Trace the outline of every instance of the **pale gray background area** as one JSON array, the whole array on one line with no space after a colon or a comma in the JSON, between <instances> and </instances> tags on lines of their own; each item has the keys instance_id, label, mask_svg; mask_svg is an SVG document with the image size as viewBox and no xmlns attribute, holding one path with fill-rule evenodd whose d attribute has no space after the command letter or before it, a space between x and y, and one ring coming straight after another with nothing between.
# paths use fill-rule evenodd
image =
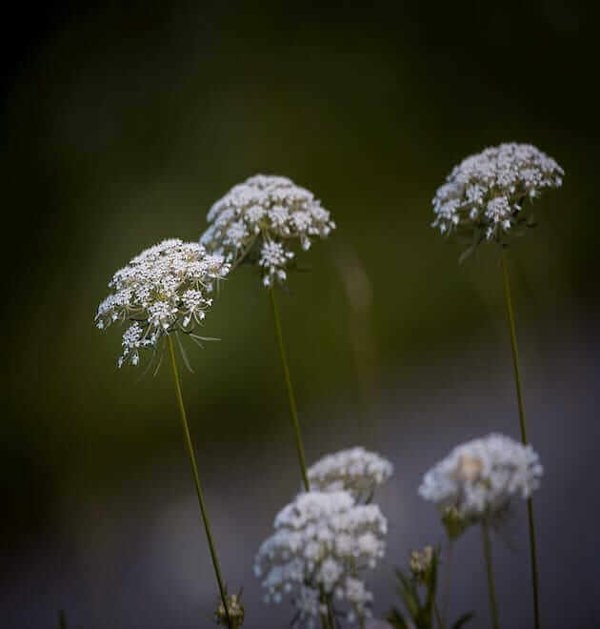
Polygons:
<instances>
[{"instance_id":1,"label":"pale gray background area","mask_svg":"<svg viewBox=\"0 0 600 629\"><path fill-rule=\"evenodd\" d=\"M184 452L174 452L160 460L152 460L118 488L110 499L71 506L66 497L53 535L39 539L6 565L11 578L0 603L6 629L49 627L58 603L68 609L72 625L93 629L141 629L209 627L216 594ZM408 550L444 540L434 509L415 494L425 466L441 458L453 444L493 431L518 436L509 351L478 338L459 356L439 355L428 363L390 375L378 389L368 426L357 427L357 414L343 399L325 399L319 407L302 408L302 417L313 419L305 437L310 456L361 443L374 446L395 464L395 474L378 496L390 525L386 560L369 580L376 594L376 612L384 612L394 600L392 568L405 562ZM598 348L589 322L581 324L590 334L574 334L567 320L536 327L539 345L523 343L526 395L532 440L546 467L542 487L535 500L539 537L542 609L545 628L596 627L600 621L597 530L598 502L597 446L600 430L597 420ZM260 591L251 569L254 552L270 529L272 517L298 486L291 441L285 442L288 418L282 413L280 431L258 448L226 452L204 445L198 449L224 570L232 588L243 584L249 629L286 627L291 615L288 606L268 607L259 603ZM522 504L500 538L495 538L494 555L503 627L530 627L529 580L525 510ZM488 627L487 594L478 530L471 530L455 546L452 612L456 615L471 608L477 613L472 627Z\"/></svg>"}]
</instances>

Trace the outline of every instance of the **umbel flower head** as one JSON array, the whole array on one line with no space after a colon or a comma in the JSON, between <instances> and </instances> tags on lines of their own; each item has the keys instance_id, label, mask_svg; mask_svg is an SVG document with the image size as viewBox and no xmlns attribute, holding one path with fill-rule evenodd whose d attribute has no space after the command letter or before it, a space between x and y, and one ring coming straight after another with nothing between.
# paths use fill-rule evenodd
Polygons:
<instances>
[{"instance_id":1,"label":"umbel flower head","mask_svg":"<svg viewBox=\"0 0 600 629\"><path fill-rule=\"evenodd\" d=\"M480 522L491 522L503 515L514 497L528 498L539 487L543 469L536 454L530 445L524 445L500 434L491 434L484 438L476 439L455 447L448 456L427 472L418 491L424 499L434 502L439 508L443 515L450 511L465 524Z\"/></svg>"},{"instance_id":2,"label":"umbel flower head","mask_svg":"<svg viewBox=\"0 0 600 629\"><path fill-rule=\"evenodd\" d=\"M351 494L345 491L329 492L310 491L301 493L276 516L274 523L275 533L261 545L255 561L255 574L263 579L262 584L267 591L266 602L280 602L284 594L290 594L296 611L294 626L311 628L315 626L321 613L325 612L324 597L332 602L337 612L340 605L344 606L346 621L351 622L369 615L369 606L374 596L366 588L361 575L366 570L374 567L385 551L386 520L376 505L357 505Z\"/></svg>"},{"instance_id":3,"label":"umbel flower head","mask_svg":"<svg viewBox=\"0 0 600 629\"><path fill-rule=\"evenodd\" d=\"M376 453L367 451L362 447L355 447L324 456L309 468L308 475L310 486L314 489L322 491L331 491L346 490L353 494L357 501L368 501L372 496L376 488L381 485L390 478L393 472L393 464Z\"/></svg>"},{"instance_id":4,"label":"umbel flower head","mask_svg":"<svg viewBox=\"0 0 600 629\"><path fill-rule=\"evenodd\" d=\"M220 255L208 255L203 247L196 243L187 243L177 239L170 239L153 246L131 260L128 265L116 272L108 285L112 292L99 306L95 319L98 328L103 329L116 322L128 324L122 338L122 353L118 361L119 368L126 363L138 366L140 359L140 350L156 348L161 340L170 333L181 332L199 339L193 332L202 322L212 302L211 296L215 283L227 275L229 267Z\"/></svg>"},{"instance_id":5,"label":"umbel flower head","mask_svg":"<svg viewBox=\"0 0 600 629\"><path fill-rule=\"evenodd\" d=\"M228 262L236 264L243 260L256 264L261 268L264 285L268 287L287 278L287 269L296 257L291 245L299 241L303 250L308 250L314 237L326 238L335 227L328 211L324 209L311 192L294 184L290 179L279 176L256 175L235 186L210 208L207 218L210 225L199 240L210 251L223 254Z\"/></svg>"},{"instance_id":6,"label":"umbel flower head","mask_svg":"<svg viewBox=\"0 0 600 629\"><path fill-rule=\"evenodd\" d=\"M435 216L432 226L439 229L442 234L456 233L473 247L485 240L505 244L510 233L523 226L532 225L531 201L547 188L561 187L564 171L554 160L530 144L505 143L495 147L487 148L480 153L468 157L453 169L443 185L438 189L432 202Z\"/></svg>"}]
</instances>

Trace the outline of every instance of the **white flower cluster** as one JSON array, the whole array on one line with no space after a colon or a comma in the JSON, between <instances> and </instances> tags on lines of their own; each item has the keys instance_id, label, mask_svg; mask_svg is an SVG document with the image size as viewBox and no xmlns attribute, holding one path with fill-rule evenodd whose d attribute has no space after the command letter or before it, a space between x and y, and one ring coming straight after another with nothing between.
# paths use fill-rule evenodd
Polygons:
<instances>
[{"instance_id":1,"label":"white flower cluster","mask_svg":"<svg viewBox=\"0 0 600 629\"><path fill-rule=\"evenodd\" d=\"M423 498L437 504L442 511L449 508L453 509L458 517L468 524L486 520L502 514L514 496L527 498L539 487L543 470L538 456L530 445L524 445L500 434L492 434L487 437L470 441L454 448L448 456L426 473L418 491Z\"/></svg>"},{"instance_id":2,"label":"white flower cluster","mask_svg":"<svg viewBox=\"0 0 600 629\"><path fill-rule=\"evenodd\" d=\"M556 188L562 186L563 169L552 159L532 145L511 143L505 143L496 147L486 148L483 152L468 157L452 170L445 183L438 189L432 202L435 216L432 226L438 228L442 234L456 232L466 237L474 244L486 239L502 242L507 233L516 225L525 224L527 219L524 201L537 197L545 188Z\"/></svg>"},{"instance_id":3,"label":"white flower cluster","mask_svg":"<svg viewBox=\"0 0 600 629\"><path fill-rule=\"evenodd\" d=\"M390 478L393 472L393 464L376 453L367 451L362 447L355 447L332 454L326 455L309 468L308 477L311 488L324 491L346 490L353 494L356 500L369 500L377 487L381 485Z\"/></svg>"},{"instance_id":4,"label":"white flower cluster","mask_svg":"<svg viewBox=\"0 0 600 629\"><path fill-rule=\"evenodd\" d=\"M303 627L315 627L320 615L326 613L326 601L347 606L346 619L350 624L369 615L369 606L373 597L360 577L360 573L369 568L374 568L378 560L384 556L387 522L377 505L357 505L352 495L345 491L326 492L311 491L301 493L276 516L274 523L275 533L261 545L255 561L255 571L267 591L266 602L280 602L284 594L291 595L296 612L295 625Z\"/></svg>"},{"instance_id":5,"label":"white flower cluster","mask_svg":"<svg viewBox=\"0 0 600 629\"><path fill-rule=\"evenodd\" d=\"M303 250L309 249L312 237L326 238L335 227L330 215L310 191L296 185L288 177L257 175L234 187L209 210L207 218L210 225L199 240L208 250L224 255L228 262L235 264L247 258L261 267L264 285L270 288L274 283L286 281L286 269L296 255L290 248L290 241L299 241Z\"/></svg>"},{"instance_id":6,"label":"white flower cluster","mask_svg":"<svg viewBox=\"0 0 600 629\"><path fill-rule=\"evenodd\" d=\"M98 328L103 329L116 322L130 322L123 335L122 344L123 351L118 361L119 368L126 362L138 366L140 359L139 350L146 348L154 348L165 335L175 331L191 334L204 318L206 310L211 306L212 300L209 296L213 290L215 282L225 277L230 267L220 255L208 255L203 247L196 243L186 243L178 239L170 239L153 246L131 260L129 264L115 273L109 285L113 292L99 305L95 320Z\"/></svg>"}]
</instances>

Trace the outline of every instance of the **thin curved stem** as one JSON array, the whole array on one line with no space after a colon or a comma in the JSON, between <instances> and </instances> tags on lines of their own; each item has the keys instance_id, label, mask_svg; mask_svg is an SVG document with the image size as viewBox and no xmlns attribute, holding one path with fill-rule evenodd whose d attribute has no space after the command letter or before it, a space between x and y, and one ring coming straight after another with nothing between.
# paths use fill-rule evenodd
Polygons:
<instances>
[{"instance_id":1,"label":"thin curved stem","mask_svg":"<svg viewBox=\"0 0 600 629\"><path fill-rule=\"evenodd\" d=\"M275 287L270 287L269 292L277 341L284 377L288 398L288 403L294 431L295 442L303 486L305 491L310 491L310 486L302 437L296 402L283 336L281 321L275 295ZM321 614L321 622L323 629L335 629L336 625L330 599L329 601L322 591L320 594L321 602L326 605L327 611L325 614Z\"/></svg>"},{"instance_id":2,"label":"thin curved stem","mask_svg":"<svg viewBox=\"0 0 600 629\"><path fill-rule=\"evenodd\" d=\"M528 444L526 421L522 389L520 363L516 332L516 328L508 268L505 252L503 250L501 258L503 277L503 282L505 301L511 341L513 366L520 424L521 438L524 444Z\"/></svg>"},{"instance_id":3,"label":"thin curved stem","mask_svg":"<svg viewBox=\"0 0 600 629\"><path fill-rule=\"evenodd\" d=\"M325 593L322 587L319 587L319 593L320 603L326 607L326 609L320 613L320 617L321 625L322 629L336 629L336 626L331 606L331 602L329 598Z\"/></svg>"},{"instance_id":4,"label":"thin curved stem","mask_svg":"<svg viewBox=\"0 0 600 629\"><path fill-rule=\"evenodd\" d=\"M278 346L288 397L289 408L293 426L297 453L303 485L306 491L310 490L305 456L294 391L293 387L286 353L284 343L281 322L279 312L275 296L275 288L271 287L269 291Z\"/></svg>"},{"instance_id":5,"label":"thin curved stem","mask_svg":"<svg viewBox=\"0 0 600 629\"><path fill-rule=\"evenodd\" d=\"M451 538L449 538L446 553L446 565L443 578L444 582L444 588L442 602L442 617L445 623L448 619L450 600L453 564L454 542Z\"/></svg>"},{"instance_id":6,"label":"thin curved stem","mask_svg":"<svg viewBox=\"0 0 600 629\"><path fill-rule=\"evenodd\" d=\"M333 610L332 602L330 597L327 597L327 609L328 621L331 628L332 629L338 629L338 624L336 621Z\"/></svg>"},{"instance_id":7,"label":"thin curved stem","mask_svg":"<svg viewBox=\"0 0 600 629\"><path fill-rule=\"evenodd\" d=\"M229 629L235 629L231 621L227 601L226 590L221 573L219 562L209 520L203 493L196 459L182 393L181 382L172 338L168 334L167 339L173 374L177 400L179 408L184 434L186 448L191 466L201 513L202 519L206 534L210 554L217 582L221 600L224 607L227 623Z\"/></svg>"},{"instance_id":8,"label":"thin curved stem","mask_svg":"<svg viewBox=\"0 0 600 629\"><path fill-rule=\"evenodd\" d=\"M445 629L445 625L439 610L439 608L434 598L433 602L433 606L432 604L434 614L438 628L439 629Z\"/></svg>"},{"instance_id":9,"label":"thin curved stem","mask_svg":"<svg viewBox=\"0 0 600 629\"><path fill-rule=\"evenodd\" d=\"M67 624L66 613L62 609L58 611L58 628L61 629L67 629Z\"/></svg>"},{"instance_id":10,"label":"thin curved stem","mask_svg":"<svg viewBox=\"0 0 600 629\"><path fill-rule=\"evenodd\" d=\"M489 595L489 600L492 629L499 629L499 623L498 610L493 571L491 542L488 525L486 523L482 523L483 549L487 576Z\"/></svg>"},{"instance_id":11,"label":"thin curved stem","mask_svg":"<svg viewBox=\"0 0 600 629\"><path fill-rule=\"evenodd\" d=\"M527 431L521 380L520 363L516 332L516 328L507 259L504 250L501 257L505 301L510 333L514 374L521 432L521 438L524 445L528 443ZM532 589L534 612L534 629L540 629L539 582L539 577L537 557L536 529L532 498L527 499L528 524L530 547L530 554Z\"/></svg>"},{"instance_id":12,"label":"thin curved stem","mask_svg":"<svg viewBox=\"0 0 600 629\"><path fill-rule=\"evenodd\" d=\"M321 624L321 628L324 629L332 629L330 626L329 622L328 615L327 613L321 613L320 616Z\"/></svg>"}]
</instances>

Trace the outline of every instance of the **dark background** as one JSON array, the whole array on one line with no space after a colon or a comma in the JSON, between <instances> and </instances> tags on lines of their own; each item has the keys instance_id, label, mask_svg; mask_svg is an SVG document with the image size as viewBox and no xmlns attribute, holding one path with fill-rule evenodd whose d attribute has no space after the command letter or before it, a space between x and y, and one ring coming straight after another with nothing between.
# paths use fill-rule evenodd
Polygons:
<instances>
[{"instance_id":1,"label":"dark background","mask_svg":"<svg viewBox=\"0 0 600 629\"><path fill-rule=\"evenodd\" d=\"M235 183L257 172L284 174L314 191L337 220L338 231L303 257L311 272L294 275L280 301L309 458L361 442L393 460L397 471L380 498L391 525L388 556L374 578L378 614L394 601L392 566L402 564L411 548L443 538L433 508L415 497L421 474L458 442L496 430L519 436L497 256L488 247L459 267L459 249L431 230L431 197L453 165L467 155L503 141L531 142L556 159L566 170L565 185L538 201L539 227L510 248L531 438L547 470L537 500L544 627L600 626L597 567L598 473L598 177L597 20L590 3L538 0L531 2L377 3L367 6L224 2L133 3L16 5L4 11L0 66L4 239L3 254L4 410L0 428L0 475L3 495L0 625L7 629L55 627L58 608L65 608L70 625L89 629L210 627L215 591L180 434L170 374L115 369L120 333L99 334L92 318L112 273L145 247L170 236L198 239L208 207ZM266 295L252 271L243 270L229 280L205 327L222 341L190 352L196 373L184 375L184 387L224 570L232 589L244 584L249 628L285 627L290 608L266 608L251 572L252 558L277 512L298 487L286 405ZM502 620L505 627L530 627L526 530L521 512L495 546ZM453 611L476 609L476 627L488 626L478 533L471 531L457 547Z\"/></svg>"}]
</instances>

